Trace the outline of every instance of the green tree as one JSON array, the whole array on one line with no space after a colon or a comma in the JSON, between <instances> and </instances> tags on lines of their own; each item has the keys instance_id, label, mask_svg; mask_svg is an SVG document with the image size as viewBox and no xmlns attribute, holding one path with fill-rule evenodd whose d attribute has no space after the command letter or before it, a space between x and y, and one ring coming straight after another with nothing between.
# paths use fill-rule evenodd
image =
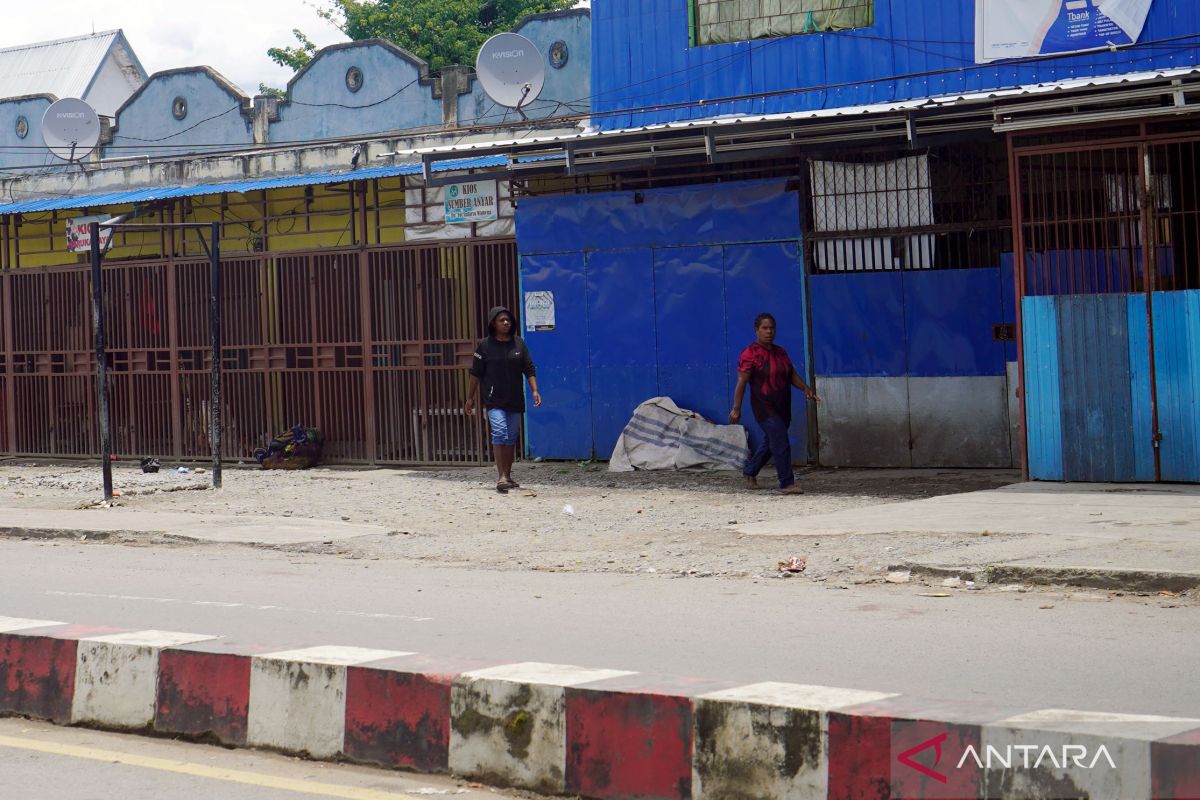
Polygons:
<instances>
[{"instance_id":1,"label":"green tree","mask_svg":"<svg viewBox=\"0 0 1200 800\"><path fill-rule=\"evenodd\" d=\"M480 46L493 34L510 30L525 15L570 8L577 4L577 0L333 0L318 13L341 30L353 41L383 37L428 62L432 71L454 64L473 65ZM267 54L277 63L298 70L310 61L316 47L298 30L294 30L299 46L271 48Z\"/></svg>"},{"instance_id":2,"label":"green tree","mask_svg":"<svg viewBox=\"0 0 1200 800\"><path fill-rule=\"evenodd\" d=\"M302 32L298 29L293 29L292 33L298 41L298 47L273 47L268 49L267 53L271 60L280 65L289 67L295 71L302 69L311 59L317 48L315 44Z\"/></svg>"}]
</instances>

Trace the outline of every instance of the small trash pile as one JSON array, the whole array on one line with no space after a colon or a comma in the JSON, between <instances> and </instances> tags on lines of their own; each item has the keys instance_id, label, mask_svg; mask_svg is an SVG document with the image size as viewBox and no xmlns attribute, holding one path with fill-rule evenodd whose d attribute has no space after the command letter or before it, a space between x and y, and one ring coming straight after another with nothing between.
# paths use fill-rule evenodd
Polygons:
<instances>
[{"instance_id":1,"label":"small trash pile","mask_svg":"<svg viewBox=\"0 0 1200 800\"><path fill-rule=\"evenodd\" d=\"M807 559L793 556L788 559L778 561L778 571L782 573L793 574L804 572L807 567Z\"/></svg>"},{"instance_id":2,"label":"small trash pile","mask_svg":"<svg viewBox=\"0 0 1200 800\"><path fill-rule=\"evenodd\" d=\"M267 448L259 448L254 451L254 457L261 465L263 469L283 469L292 470L307 469L318 464L322 455L323 439L318 429L297 424L287 431L276 436Z\"/></svg>"}]
</instances>

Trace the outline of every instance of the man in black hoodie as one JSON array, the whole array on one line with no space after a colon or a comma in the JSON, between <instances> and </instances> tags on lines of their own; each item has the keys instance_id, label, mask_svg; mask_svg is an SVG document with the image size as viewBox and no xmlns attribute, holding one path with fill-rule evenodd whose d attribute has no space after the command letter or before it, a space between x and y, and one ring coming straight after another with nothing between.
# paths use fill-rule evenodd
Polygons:
<instances>
[{"instance_id":1,"label":"man in black hoodie","mask_svg":"<svg viewBox=\"0 0 1200 800\"><path fill-rule=\"evenodd\" d=\"M497 492L504 493L519 486L511 477L521 415L526 411L522 375L528 381L535 407L541 406L542 399L538 391L535 366L524 340L515 333L515 323L512 313L506 307L498 306L490 310L488 316L489 336L480 341L474 353L464 410L469 416L475 413L477 392L482 388L482 396L490 427L498 475Z\"/></svg>"}]
</instances>

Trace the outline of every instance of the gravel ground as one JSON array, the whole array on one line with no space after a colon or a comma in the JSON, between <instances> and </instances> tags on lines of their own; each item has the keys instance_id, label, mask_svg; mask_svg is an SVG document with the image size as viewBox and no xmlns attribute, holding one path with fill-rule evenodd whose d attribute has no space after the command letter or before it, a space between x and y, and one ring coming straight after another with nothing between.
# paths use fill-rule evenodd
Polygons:
<instances>
[{"instance_id":1,"label":"gravel ground","mask_svg":"<svg viewBox=\"0 0 1200 800\"><path fill-rule=\"evenodd\" d=\"M143 475L134 465L116 464L113 481L126 508L180 512L302 517L374 524L389 530L388 535L283 548L347 558L400 559L486 569L652 573L666 576L780 578L779 562L794 557L806 559L805 579L845 584L882 581L888 565L933 547L985 539L983 531L957 536L911 534L813 537L746 536L731 529L735 524L833 512L838 510L998 487L1020 480L1016 472L993 470L812 470L802 475L803 496L783 496L770 490L746 492L738 474L729 472L655 472L611 473L599 463L549 462L518 464L514 474L524 487L501 496L494 491L494 471L490 467L434 470L366 469L317 469L301 472L226 468L222 491L211 490L207 472L180 473L165 465L159 474ZM94 465L0 461L0 505L43 508L73 508L92 503L100 494L99 471ZM759 482L773 486L773 475L764 473Z\"/></svg>"}]
</instances>

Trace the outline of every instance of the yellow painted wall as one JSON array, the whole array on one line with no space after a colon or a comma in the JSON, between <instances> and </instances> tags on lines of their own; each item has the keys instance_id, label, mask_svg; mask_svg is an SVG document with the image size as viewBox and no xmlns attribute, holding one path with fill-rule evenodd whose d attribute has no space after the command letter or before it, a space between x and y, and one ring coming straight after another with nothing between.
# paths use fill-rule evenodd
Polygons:
<instances>
[{"instance_id":1,"label":"yellow painted wall","mask_svg":"<svg viewBox=\"0 0 1200 800\"><path fill-rule=\"evenodd\" d=\"M220 248L225 258L262 251L265 233L266 247L273 252L292 252L351 246L359 242L361 217L350 215L350 197L345 186L315 185L267 190L263 218L264 197L262 192L182 198L176 201L173 222L205 223L222 222ZM85 210L35 213L8 220L11 239L5 263L22 267L64 266L87 263L87 253L69 253L66 249L66 223L69 218L97 214L115 215L132 212L133 206L120 205ZM374 207L376 195L370 186L367 190L367 245L403 243L404 195L401 177L379 180L379 208ZM106 260L124 260L163 258L160 234L152 230L119 231ZM175 255L182 257L203 257L205 253L195 228L175 232L184 242ZM149 224L167 221L164 213L142 214L132 221ZM363 198L362 194L355 196L356 213Z\"/></svg>"}]
</instances>

